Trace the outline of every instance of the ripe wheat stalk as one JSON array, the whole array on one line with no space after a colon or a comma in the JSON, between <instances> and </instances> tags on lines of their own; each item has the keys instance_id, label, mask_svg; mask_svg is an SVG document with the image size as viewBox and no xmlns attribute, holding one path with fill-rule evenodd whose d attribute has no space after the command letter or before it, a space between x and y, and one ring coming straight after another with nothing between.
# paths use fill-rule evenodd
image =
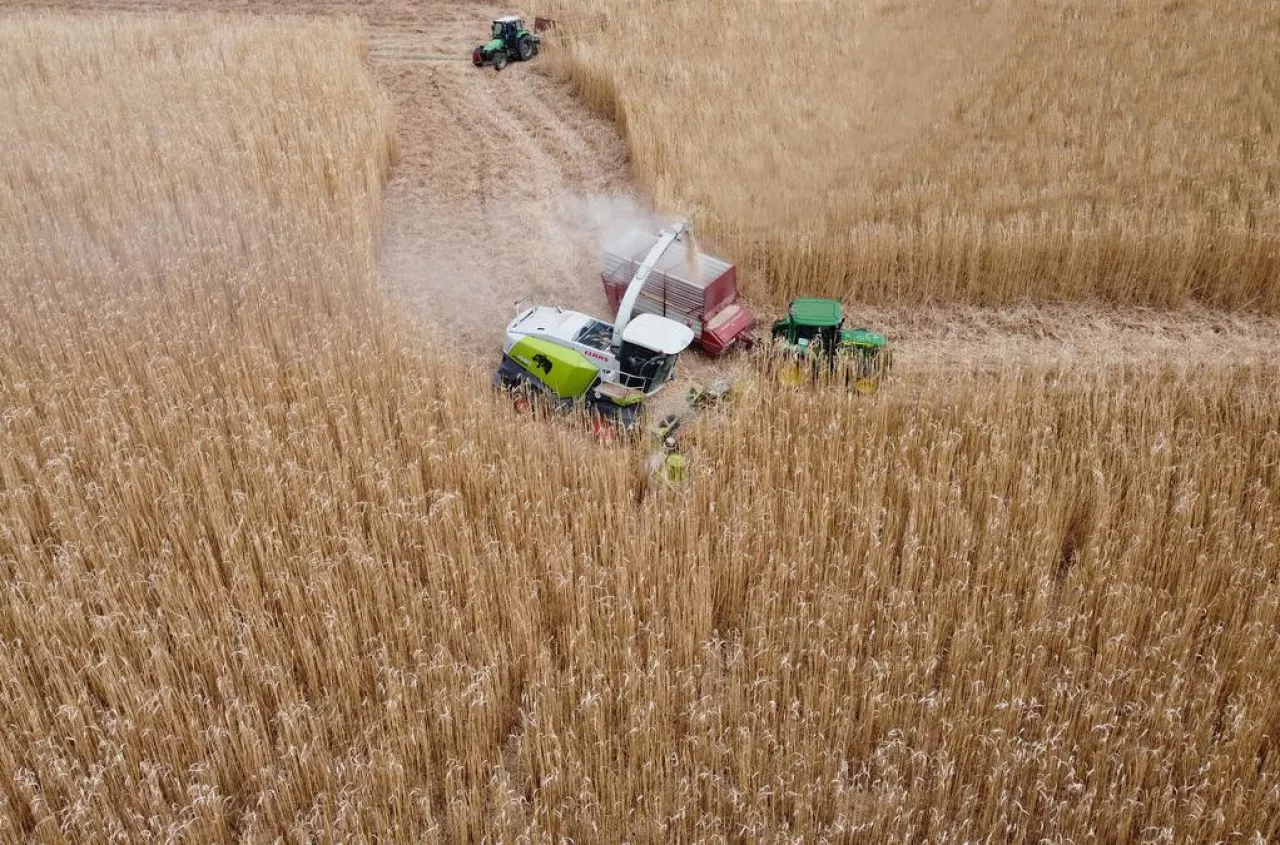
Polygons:
<instances>
[{"instance_id":1,"label":"ripe wheat stalk","mask_svg":"<svg viewBox=\"0 0 1280 845\"><path fill-rule=\"evenodd\" d=\"M549 37L548 63L590 103L617 120L629 144L633 176L665 211L697 210L697 228L739 261L754 298L777 305L798 294L895 304L1093 301L1171 307L1191 302L1275 313L1280 307L1280 111L1273 58L1280 50L1280 8L1248 0L1215 0L1211 3L993 2L845 2L841 0L634 3L615 0L543 0L537 13L568 18L606 12L609 27L568 39Z\"/></svg>"},{"instance_id":2,"label":"ripe wheat stalk","mask_svg":"<svg viewBox=\"0 0 1280 845\"><path fill-rule=\"evenodd\" d=\"M487 374L408 333L381 299L375 252L380 187L395 153L392 113L363 66L360 31L349 24L186 18L80 20L0 18L0 218L0 615L0 840L49 842L114 838L572 840L1089 838L1198 840L1280 836L1280 766L1272 735L1280 714L1274 659L1280 635L1280 420L1274 360L1182 366L966 371L897 377L869 398L826 387L783 388L764 376L725 411L704 415L688 433L692 472L683 487L648 484L636 448L600 446L562 421L522 419L488 390Z\"/></svg>"}]
</instances>

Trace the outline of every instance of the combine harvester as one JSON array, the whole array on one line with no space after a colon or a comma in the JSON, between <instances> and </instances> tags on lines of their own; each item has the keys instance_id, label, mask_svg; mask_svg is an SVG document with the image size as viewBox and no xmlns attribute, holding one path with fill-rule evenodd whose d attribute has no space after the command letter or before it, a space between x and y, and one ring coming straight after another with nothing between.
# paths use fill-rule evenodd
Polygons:
<instances>
[{"instance_id":1,"label":"combine harvester","mask_svg":"<svg viewBox=\"0 0 1280 845\"><path fill-rule=\"evenodd\" d=\"M524 310L507 326L502 359L493 379L495 386L526 394L522 401L536 394L560 411L583 405L597 417L631 429L639 417L644 400L654 395L672 378L677 358L694 340L696 332L683 323L652 312L637 313L636 304L649 276L666 251L687 232L687 222L665 229L635 269L620 303L613 325L581 313L550 306L538 306Z\"/></svg>"},{"instance_id":2,"label":"combine harvester","mask_svg":"<svg viewBox=\"0 0 1280 845\"><path fill-rule=\"evenodd\" d=\"M657 315L682 324L693 332L695 343L709 355L716 358L735 345L747 347L752 343L751 330L756 324L756 316L739 298L734 265L696 251L685 236L691 224L682 220L659 235L636 229L610 243L604 251L601 277L605 293L612 308L619 312L628 305L640 313ZM652 252L674 230L676 242L658 252L658 258L649 263Z\"/></svg>"}]
</instances>

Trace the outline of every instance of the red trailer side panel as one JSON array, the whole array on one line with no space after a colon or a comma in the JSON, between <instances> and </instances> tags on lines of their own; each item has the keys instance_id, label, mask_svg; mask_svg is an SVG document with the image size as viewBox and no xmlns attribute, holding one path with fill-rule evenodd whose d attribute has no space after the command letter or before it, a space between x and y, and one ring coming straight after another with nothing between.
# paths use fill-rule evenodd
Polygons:
<instances>
[{"instance_id":1,"label":"red trailer side panel","mask_svg":"<svg viewBox=\"0 0 1280 845\"><path fill-rule=\"evenodd\" d=\"M652 313L678 321L694 330L696 342L712 355L720 354L740 334L755 324L755 316L738 301L735 266L700 252L690 253L687 241L676 241L656 262L635 304L635 313ZM617 239L603 252L601 277L603 288L615 317L629 285L645 256L658 239L658 235L636 229Z\"/></svg>"},{"instance_id":2,"label":"red trailer side panel","mask_svg":"<svg viewBox=\"0 0 1280 845\"><path fill-rule=\"evenodd\" d=\"M698 341L700 346L713 357L722 354L734 341L738 336L752 328L756 321L754 313L742 303L735 302L729 304L703 325L703 330Z\"/></svg>"}]
</instances>

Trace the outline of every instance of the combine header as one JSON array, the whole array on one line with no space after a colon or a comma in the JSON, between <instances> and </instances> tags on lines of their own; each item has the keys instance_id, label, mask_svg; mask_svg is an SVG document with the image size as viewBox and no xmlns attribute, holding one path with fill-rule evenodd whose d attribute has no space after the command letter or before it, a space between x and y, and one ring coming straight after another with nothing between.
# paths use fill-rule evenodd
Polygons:
<instances>
[{"instance_id":1,"label":"combine header","mask_svg":"<svg viewBox=\"0 0 1280 845\"><path fill-rule=\"evenodd\" d=\"M636 229L610 243L604 251L601 276L606 296L615 312L624 309L629 292L632 297L631 308L638 313L658 315L687 326L694 333L694 342L711 356L719 356L736 343L749 345L756 316L739 298L734 265L696 251L685 236L690 223L682 221L658 234ZM662 241L668 241L647 268L646 259Z\"/></svg>"},{"instance_id":2,"label":"combine header","mask_svg":"<svg viewBox=\"0 0 1280 845\"><path fill-rule=\"evenodd\" d=\"M554 18L535 16L534 31L538 33L555 33L558 37L572 36L601 31L608 25L608 16L604 12L599 14L580 16L568 18Z\"/></svg>"}]
</instances>

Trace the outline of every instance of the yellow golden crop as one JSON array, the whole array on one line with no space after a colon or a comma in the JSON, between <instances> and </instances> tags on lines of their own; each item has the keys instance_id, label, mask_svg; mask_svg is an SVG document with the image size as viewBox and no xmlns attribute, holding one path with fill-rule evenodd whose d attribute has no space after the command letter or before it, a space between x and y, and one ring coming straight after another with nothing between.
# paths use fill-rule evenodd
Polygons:
<instances>
[{"instance_id":1,"label":"yellow golden crop","mask_svg":"<svg viewBox=\"0 0 1280 845\"><path fill-rule=\"evenodd\" d=\"M966 839L1275 840L1280 812L1280 683L1273 668L1280 645L1280 413L1275 360L900 375L868 398L828 388L785 389L765 380L689 432L687 483L669 488L644 476L642 448L599 446L569 425L518 417L489 391L487 374L419 341L394 319L379 293L374 247L381 186L395 152L389 105L365 72L361 34L349 24L164 17L149 20L4 17L0 32L0 568L0 841L300 839L674 841L792 838L865 841Z\"/></svg>"},{"instance_id":2,"label":"yellow golden crop","mask_svg":"<svg viewBox=\"0 0 1280 845\"><path fill-rule=\"evenodd\" d=\"M1251 0L1116 3L1088 0L954 2L950 0L752 0L748 2L548 0L538 10L571 21L605 11L609 26L584 32L547 55L588 101L617 119L630 147L633 177L665 208L693 214L700 231L712 236L747 269L753 297L778 304L795 295L824 295L888 303L1052 301L1087 299L1166 306L1195 301L1228 308L1280 309L1280 113L1274 57L1280 53L1280 7Z\"/></svg>"}]
</instances>

